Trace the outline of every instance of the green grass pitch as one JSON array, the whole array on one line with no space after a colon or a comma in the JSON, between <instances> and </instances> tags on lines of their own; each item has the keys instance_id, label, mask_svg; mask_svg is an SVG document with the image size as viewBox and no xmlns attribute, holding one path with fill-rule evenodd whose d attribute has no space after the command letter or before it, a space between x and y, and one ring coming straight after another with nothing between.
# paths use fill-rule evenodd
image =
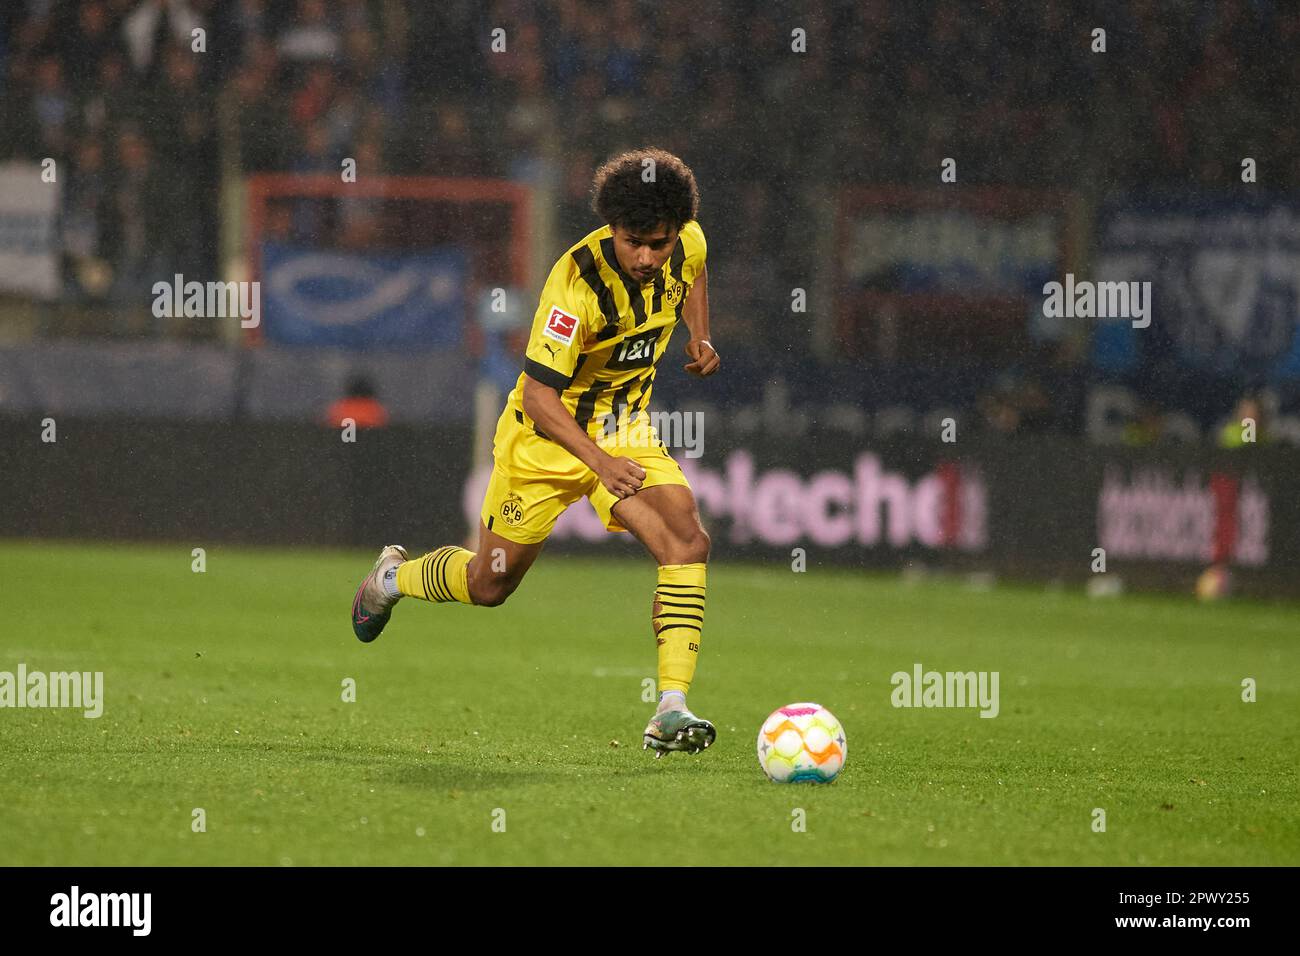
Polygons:
<instances>
[{"instance_id":1,"label":"green grass pitch","mask_svg":"<svg viewBox=\"0 0 1300 956\"><path fill-rule=\"evenodd\" d=\"M712 565L702 655L690 703L719 727L718 743L703 755L652 759L639 742L651 706L641 701L642 679L655 673L648 618L654 564L620 555L589 561L544 554L512 601L497 610L401 603L385 635L368 647L354 640L346 619L353 590L374 554L208 548L206 573L192 573L190 547L2 542L0 572L7 600L0 669L104 671L105 712L96 720L69 710L0 709L0 865L629 864L894 864L1271 865L1300 863L1296 758L1300 750L1300 607L1130 596L1099 600L1036 588L972 589L829 569ZM845 723L850 750L845 771L832 786L770 784L755 762L756 729L772 708L804 699L824 703ZM999 671L1001 714L989 720L970 709L894 709L889 676L918 662L927 669ZM1257 680L1258 702L1241 701L1244 677ZM342 701L344 678L356 680L356 702ZM1106 811L1106 832L1093 832L1094 807ZM192 830L195 808L205 811L206 832ZM807 832L794 832L795 808L805 811Z\"/></svg>"}]
</instances>

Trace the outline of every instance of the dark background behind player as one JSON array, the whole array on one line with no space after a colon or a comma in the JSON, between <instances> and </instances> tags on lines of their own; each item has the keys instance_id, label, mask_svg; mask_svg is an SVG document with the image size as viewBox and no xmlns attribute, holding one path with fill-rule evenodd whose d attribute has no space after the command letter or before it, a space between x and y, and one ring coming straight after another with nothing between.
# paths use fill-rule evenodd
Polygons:
<instances>
[{"instance_id":1,"label":"dark background behind player","mask_svg":"<svg viewBox=\"0 0 1300 956\"><path fill-rule=\"evenodd\" d=\"M717 335L729 373L690 389L675 362L662 370L668 407L705 412L706 463L731 490L734 452L753 450L761 468L822 467L849 474L862 451L880 454L882 479L838 510L880 508L882 529L844 538L834 527L837 506L790 526L757 486L714 502L738 554L810 543L864 564L939 563L1075 576L1098 540L1179 588L1207 563L1241 563L1245 582L1270 590L1286 577L1296 525L1275 488L1300 437L1298 138L1295 117L1300 11L1284 2L981 3L726 3L493 3L30 0L0 13L0 154L11 160L0 261L0 408L14 436L48 416L110 423L138 417L212 429L196 446L220 450L253 427L308 427L353 375L369 376L396 427L445 429L447 481L469 481L476 406L507 376L546 262L593 225L587 192L593 167L617 149L654 142L690 161L702 185ZM227 317L158 317L152 288L180 273L188 281L260 279L263 325L248 333ZM1152 323L1044 315L1042 285L1065 278L1153 282ZM451 200L406 195L406 177L506 180L528 190L526 253L511 245L520 223L471 189ZM60 527L36 521L15 488L3 533L169 536L175 526L101 511ZM235 538L352 543L359 521L320 522L326 494L301 520L271 531L232 513L214 528ZM1024 462L1045 471L1044 490L1086 471L1075 499L1029 494L1033 508L1013 515L1000 504ZM372 311L386 275L403 270L441 291L434 302ZM269 192L261 217L250 212L250 177L265 172L328 180L323 195ZM52 203L34 212L15 198L50 159ZM931 474L950 503L921 513ZM1178 494L1189 474L1199 501L1180 519ZM1257 441L1242 441L1240 409L1254 410ZM29 470L13 480L30 489L60 480ZM270 511L292 482L260 490ZM516 296L501 313L489 306L496 288ZM908 499L888 497L894 475L908 481ZM921 509L891 533L890 513ZM1050 517L1074 533L1043 533ZM756 528L736 516L758 508ZM383 182L379 195L349 189ZM959 441L940 440L949 419Z\"/></svg>"}]
</instances>

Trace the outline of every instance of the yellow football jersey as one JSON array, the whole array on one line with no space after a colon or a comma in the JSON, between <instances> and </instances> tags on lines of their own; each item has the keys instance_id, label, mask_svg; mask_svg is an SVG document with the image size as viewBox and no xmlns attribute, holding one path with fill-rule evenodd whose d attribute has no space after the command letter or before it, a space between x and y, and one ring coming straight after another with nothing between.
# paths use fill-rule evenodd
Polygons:
<instances>
[{"instance_id":1,"label":"yellow football jersey","mask_svg":"<svg viewBox=\"0 0 1300 956\"><path fill-rule=\"evenodd\" d=\"M524 370L509 396L503 415L546 437L523 411L522 398L525 374L558 390L565 406L593 438L616 420L632 421L648 407L655 371L682 312L683 303L697 276L703 271L707 252L704 234L697 221L685 223L670 257L653 281L643 284L624 273L618 265L610 226L599 228L574 245L556 262L543 288L527 347Z\"/></svg>"}]
</instances>

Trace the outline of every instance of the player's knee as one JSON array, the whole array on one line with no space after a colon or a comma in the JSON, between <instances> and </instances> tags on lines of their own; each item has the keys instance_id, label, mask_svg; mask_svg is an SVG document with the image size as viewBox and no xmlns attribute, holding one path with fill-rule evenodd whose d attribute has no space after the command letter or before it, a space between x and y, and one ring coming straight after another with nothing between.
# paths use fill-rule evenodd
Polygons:
<instances>
[{"instance_id":1,"label":"player's knee","mask_svg":"<svg viewBox=\"0 0 1300 956\"><path fill-rule=\"evenodd\" d=\"M510 591L500 587L494 587L486 590L484 593L474 596L474 602L477 606L490 607L498 607L505 603L509 596Z\"/></svg>"},{"instance_id":2,"label":"player's knee","mask_svg":"<svg viewBox=\"0 0 1300 956\"><path fill-rule=\"evenodd\" d=\"M674 542L673 549L673 559L667 562L675 564L706 563L710 554L711 541L707 532L702 527L697 527L692 533Z\"/></svg>"},{"instance_id":3,"label":"player's knee","mask_svg":"<svg viewBox=\"0 0 1300 956\"><path fill-rule=\"evenodd\" d=\"M496 582L485 582L476 586L470 585L470 596L475 606L492 607L499 606L505 602L511 592Z\"/></svg>"},{"instance_id":4,"label":"player's knee","mask_svg":"<svg viewBox=\"0 0 1300 956\"><path fill-rule=\"evenodd\" d=\"M489 607L501 606L518 587L519 580L512 577L497 575L488 576L472 577L468 580L469 591L471 599L475 605Z\"/></svg>"},{"instance_id":5,"label":"player's knee","mask_svg":"<svg viewBox=\"0 0 1300 956\"><path fill-rule=\"evenodd\" d=\"M707 532L701 527L697 527L696 531L690 542L692 557L690 563L706 563L709 557L711 548L711 539Z\"/></svg>"}]
</instances>

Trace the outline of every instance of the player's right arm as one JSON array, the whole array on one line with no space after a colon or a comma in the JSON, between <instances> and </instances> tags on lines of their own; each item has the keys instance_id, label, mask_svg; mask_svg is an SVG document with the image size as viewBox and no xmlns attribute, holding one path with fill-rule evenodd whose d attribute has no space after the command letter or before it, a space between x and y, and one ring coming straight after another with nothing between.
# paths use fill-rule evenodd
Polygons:
<instances>
[{"instance_id":1,"label":"player's right arm","mask_svg":"<svg viewBox=\"0 0 1300 956\"><path fill-rule=\"evenodd\" d=\"M621 498L635 494L645 477L644 470L633 459L611 456L593 441L562 402L560 394L572 381L583 348L601 320L598 304L576 285L581 282L568 262L561 260L552 271L545 285L534 320L525 357L525 374L522 401L524 413L548 436L593 471L610 492Z\"/></svg>"},{"instance_id":2,"label":"player's right arm","mask_svg":"<svg viewBox=\"0 0 1300 956\"><path fill-rule=\"evenodd\" d=\"M599 447L577 423L574 417L564 405L556 389L534 378L526 372L522 400L525 413L553 440L576 457L595 473L606 488L621 499L632 495L640 488L645 476L645 470L632 458L611 456Z\"/></svg>"}]
</instances>

